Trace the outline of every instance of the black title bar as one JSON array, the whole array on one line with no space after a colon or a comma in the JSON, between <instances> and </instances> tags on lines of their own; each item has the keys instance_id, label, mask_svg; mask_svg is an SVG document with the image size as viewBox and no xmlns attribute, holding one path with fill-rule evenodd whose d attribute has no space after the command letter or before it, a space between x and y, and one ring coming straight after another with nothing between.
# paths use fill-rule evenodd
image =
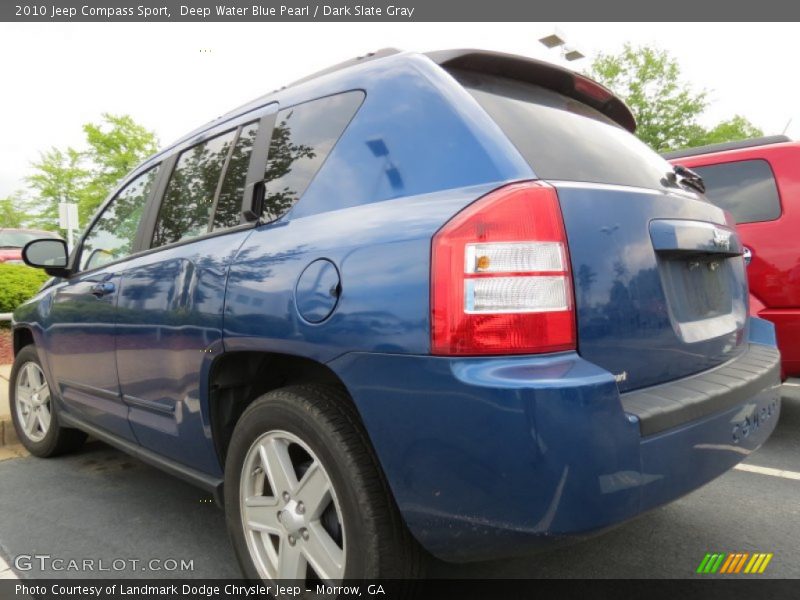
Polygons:
<instances>
[{"instance_id":1,"label":"black title bar","mask_svg":"<svg viewBox=\"0 0 800 600\"><path fill-rule=\"evenodd\" d=\"M691 0L644 1L640 0L402 0L366 0L359 2L348 0L313 1L309 0L224 0L217 2L205 0L159 0L151 1L131 0L60 0L56 2L17 2L5 0L0 5L0 21L19 22L254 22L335 22L339 21L394 22L608 21L673 21L677 30L686 21L784 21L800 19L800 4L781 0L762 0L757 3L733 2L720 3Z\"/></svg>"}]
</instances>

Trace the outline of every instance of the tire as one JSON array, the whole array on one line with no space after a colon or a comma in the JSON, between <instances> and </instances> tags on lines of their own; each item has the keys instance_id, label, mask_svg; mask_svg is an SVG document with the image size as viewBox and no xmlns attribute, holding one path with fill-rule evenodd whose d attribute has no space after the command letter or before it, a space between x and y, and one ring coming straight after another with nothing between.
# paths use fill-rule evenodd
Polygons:
<instances>
[{"instance_id":1,"label":"tire","mask_svg":"<svg viewBox=\"0 0 800 600\"><path fill-rule=\"evenodd\" d=\"M339 387L315 384L292 386L272 391L256 399L244 412L236 425L226 459L224 494L227 525L239 564L245 576L252 579L305 579L310 585L317 580L332 582L343 579L416 578L423 576L424 553L410 534L402 520L360 420L345 391ZM316 503L326 482L330 486L328 507L322 511L325 501ZM337 545L332 551L322 552L320 548L332 549L331 541ZM250 497L249 507L244 506L244 497ZM246 527L243 512L247 514L250 526ZM276 489L287 486L294 489Z\"/></svg>"},{"instance_id":2,"label":"tire","mask_svg":"<svg viewBox=\"0 0 800 600\"><path fill-rule=\"evenodd\" d=\"M10 410L17 435L20 441L31 454L44 458L52 457L76 450L83 444L87 436L84 432L60 425L56 408L35 346L31 344L26 346L17 354L11 371L9 387Z\"/></svg>"}]
</instances>

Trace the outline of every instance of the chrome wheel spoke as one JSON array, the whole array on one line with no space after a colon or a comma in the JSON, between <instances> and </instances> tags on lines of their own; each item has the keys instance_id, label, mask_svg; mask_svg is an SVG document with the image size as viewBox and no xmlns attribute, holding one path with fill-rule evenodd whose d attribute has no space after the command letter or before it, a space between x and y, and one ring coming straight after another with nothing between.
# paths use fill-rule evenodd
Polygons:
<instances>
[{"instance_id":1,"label":"chrome wheel spoke","mask_svg":"<svg viewBox=\"0 0 800 600\"><path fill-rule=\"evenodd\" d=\"M248 528L255 531L277 534L280 534L282 530L277 516L278 512L278 502L276 498L263 496L254 496L245 499L243 510L243 518Z\"/></svg>"},{"instance_id":2,"label":"chrome wheel spoke","mask_svg":"<svg viewBox=\"0 0 800 600\"><path fill-rule=\"evenodd\" d=\"M26 374L27 384L29 388L33 391L39 387L43 384L43 380L40 369L33 363L28 363L26 366Z\"/></svg>"},{"instance_id":3,"label":"chrome wheel spoke","mask_svg":"<svg viewBox=\"0 0 800 600\"><path fill-rule=\"evenodd\" d=\"M36 418L42 433L46 433L49 430L51 418L51 415L47 405L42 404L36 414Z\"/></svg>"},{"instance_id":4,"label":"chrome wheel spoke","mask_svg":"<svg viewBox=\"0 0 800 600\"><path fill-rule=\"evenodd\" d=\"M322 514L330 501L330 483L324 471L317 461L309 467L298 486L297 492L297 496L303 503L309 520L314 520L319 518Z\"/></svg>"},{"instance_id":5,"label":"chrome wheel spoke","mask_svg":"<svg viewBox=\"0 0 800 600\"><path fill-rule=\"evenodd\" d=\"M35 436L35 431L37 420L36 411L31 408L25 416L24 425L24 429L27 434L31 437Z\"/></svg>"},{"instance_id":6,"label":"chrome wheel spoke","mask_svg":"<svg viewBox=\"0 0 800 600\"><path fill-rule=\"evenodd\" d=\"M278 570L277 579L305 579L306 571L306 560L300 548L297 544L292 545L285 539L281 539L278 560Z\"/></svg>"},{"instance_id":7,"label":"chrome wheel spoke","mask_svg":"<svg viewBox=\"0 0 800 600\"><path fill-rule=\"evenodd\" d=\"M19 387L16 392L16 398L17 402L27 409L31 408L31 401L32 393L27 389Z\"/></svg>"},{"instance_id":8,"label":"chrome wheel spoke","mask_svg":"<svg viewBox=\"0 0 800 600\"><path fill-rule=\"evenodd\" d=\"M264 568L269 572L272 577L276 576L278 570L279 558L278 550L272 542L272 534L266 533L260 533L259 536L255 542L263 553L265 560Z\"/></svg>"},{"instance_id":9,"label":"chrome wheel spoke","mask_svg":"<svg viewBox=\"0 0 800 600\"><path fill-rule=\"evenodd\" d=\"M276 439L270 439L259 446L259 450L263 466L266 472L274 494L278 496L284 492L292 492L296 486L296 478L290 457L288 451L288 444L284 440Z\"/></svg>"},{"instance_id":10,"label":"chrome wheel spoke","mask_svg":"<svg viewBox=\"0 0 800 600\"><path fill-rule=\"evenodd\" d=\"M320 578L327 581L334 581L342 579L344 574L344 552L330 536L319 521L309 524L309 538L304 545L304 551L309 563Z\"/></svg>"}]
</instances>

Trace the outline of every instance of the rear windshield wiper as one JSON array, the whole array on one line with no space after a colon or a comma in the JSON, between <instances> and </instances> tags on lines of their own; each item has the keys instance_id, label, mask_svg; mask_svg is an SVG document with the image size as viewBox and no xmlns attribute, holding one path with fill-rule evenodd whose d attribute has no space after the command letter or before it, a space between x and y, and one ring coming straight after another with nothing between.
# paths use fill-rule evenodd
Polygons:
<instances>
[{"instance_id":1,"label":"rear windshield wiper","mask_svg":"<svg viewBox=\"0 0 800 600\"><path fill-rule=\"evenodd\" d=\"M703 194L706 192L706 186L701 176L687 167L680 165L675 165L673 169L674 177L679 177L680 179L679 183L686 185Z\"/></svg>"}]
</instances>

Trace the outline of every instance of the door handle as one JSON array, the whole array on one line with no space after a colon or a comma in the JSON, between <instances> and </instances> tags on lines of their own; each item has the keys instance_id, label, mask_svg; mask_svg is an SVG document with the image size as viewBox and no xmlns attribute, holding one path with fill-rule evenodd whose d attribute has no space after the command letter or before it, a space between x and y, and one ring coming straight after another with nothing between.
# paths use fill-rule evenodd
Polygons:
<instances>
[{"instance_id":1,"label":"door handle","mask_svg":"<svg viewBox=\"0 0 800 600\"><path fill-rule=\"evenodd\" d=\"M752 252L749 248L745 247L743 247L743 256L744 262L747 267L750 263L752 259Z\"/></svg>"},{"instance_id":2,"label":"door handle","mask_svg":"<svg viewBox=\"0 0 800 600\"><path fill-rule=\"evenodd\" d=\"M106 295L113 293L115 291L115 287L114 283L110 282L102 282L93 285L90 290L91 294L99 298Z\"/></svg>"}]
</instances>

